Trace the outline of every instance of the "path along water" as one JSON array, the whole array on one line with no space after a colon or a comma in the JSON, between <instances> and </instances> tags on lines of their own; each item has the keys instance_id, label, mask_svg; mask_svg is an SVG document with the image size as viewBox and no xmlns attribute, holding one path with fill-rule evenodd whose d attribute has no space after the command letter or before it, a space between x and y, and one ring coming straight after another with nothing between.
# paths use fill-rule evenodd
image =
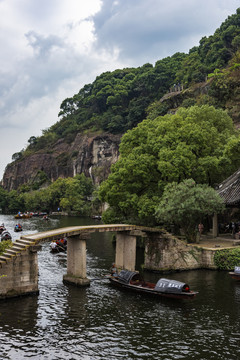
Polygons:
<instances>
[{"instance_id":1,"label":"path along water","mask_svg":"<svg viewBox=\"0 0 240 360\"><path fill-rule=\"evenodd\" d=\"M66 254L50 254L49 243L42 243L42 250L38 253L39 261L39 295L0 301L0 359L24 360L29 359L46 359L115 360L120 359L129 360L133 359L156 360L188 359L205 360L236 360L240 358L240 284L230 278L226 272L201 270L182 272L163 276L189 283L192 289L199 291L199 295L193 301L159 300L124 292L111 287L105 276L114 259L115 250L109 233L93 234L87 245L87 276L93 280L89 288L80 288L64 285L62 281L63 274L66 273ZM90 219L70 218L52 218L48 221L36 218L22 220L23 233L32 233L59 227L97 223ZM4 222L15 238L20 235L12 230L16 222L13 216L0 215L0 223ZM147 272L143 274L147 280L157 280L161 275ZM139 270L142 259L141 253L137 258Z\"/></svg>"}]
</instances>

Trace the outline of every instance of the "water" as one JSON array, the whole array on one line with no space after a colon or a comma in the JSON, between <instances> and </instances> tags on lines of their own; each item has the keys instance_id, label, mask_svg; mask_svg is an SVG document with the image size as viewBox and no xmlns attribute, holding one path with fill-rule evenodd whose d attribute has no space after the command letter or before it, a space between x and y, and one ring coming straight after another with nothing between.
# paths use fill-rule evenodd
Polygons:
<instances>
[{"instance_id":1,"label":"water","mask_svg":"<svg viewBox=\"0 0 240 360\"><path fill-rule=\"evenodd\" d=\"M156 360L188 359L207 360L234 360L240 358L239 342L240 338L240 284L229 277L228 273L204 270L183 272L172 274L166 277L188 282L193 290L199 290L199 295L193 300L161 300L125 292L111 287L105 277L113 261L115 252L110 233L93 234L87 245L87 276L93 280L90 287L80 288L63 284L62 278L66 271L66 254L50 254L49 243L42 243L42 250L38 253L39 261L39 295L6 300L0 302L0 360L12 359L16 360L29 359L52 359L114 360L118 359L129 360L133 359ZM37 218L21 220L25 233L32 233L58 227L96 223L95 220L74 218L51 219L47 222ZM20 235L12 231L16 222L13 216L0 216L0 223L4 222L8 229L16 239ZM146 280L157 280L161 275L148 272L144 274ZM138 268L143 259L138 254Z\"/></svg>"}]
</instances>

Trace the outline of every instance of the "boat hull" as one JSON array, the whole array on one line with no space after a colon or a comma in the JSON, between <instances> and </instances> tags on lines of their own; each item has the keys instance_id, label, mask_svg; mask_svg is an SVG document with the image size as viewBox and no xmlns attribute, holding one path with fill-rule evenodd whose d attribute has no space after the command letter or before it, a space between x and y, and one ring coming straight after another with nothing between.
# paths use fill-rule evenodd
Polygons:
<instances>
[{"instance_id":1,"label":"boat hull","mask_svg":"<svg viewBox=\"0 0 240 360\"><path fill-rule=\"evenodd\" d=\"M233 279L238 280L240 281L240 274L237 274L233 272L229 272L229 274Z\"/></svg>"}]
</instances>

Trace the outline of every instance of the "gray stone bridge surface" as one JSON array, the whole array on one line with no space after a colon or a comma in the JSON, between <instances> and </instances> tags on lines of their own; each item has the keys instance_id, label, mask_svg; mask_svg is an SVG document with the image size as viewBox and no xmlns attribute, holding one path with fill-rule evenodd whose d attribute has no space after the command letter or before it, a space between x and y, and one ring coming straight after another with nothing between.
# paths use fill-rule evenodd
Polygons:
<instances>
[{"instance_id":1,"label":"gray stone bridge surface","mask_svg":"<svg viewBox=\"0 0 240 360\"><path fill-rule=\"evenodd\" d=\"M41 248L40 242L59 239L61 237L67 237L68 241L67 256L67 274L63 276L63 282L82 286L90 285L90 281L86 276L86 242L92 232L116 232L116 249L115 262L117 267L135 271L136 253L136 237L141 236L146 237L163 231L159 229L125 224L110 224L108 225L75 226L60 228L44 232L21 236L20 238L13 243L12 247L6 250L0 258L0 299L10 297L33 293L38 293L38 262L37 253Z\"/></svg>"}]
</instances>

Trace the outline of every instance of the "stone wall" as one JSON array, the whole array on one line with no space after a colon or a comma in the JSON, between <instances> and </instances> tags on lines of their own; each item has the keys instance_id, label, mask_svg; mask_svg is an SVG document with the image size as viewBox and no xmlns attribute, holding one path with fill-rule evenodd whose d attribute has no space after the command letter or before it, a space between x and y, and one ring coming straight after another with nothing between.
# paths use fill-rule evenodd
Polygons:
<instances>
[{"instance_id":1,"label":"stone wall","mask_svg":"<svg viewBox=\"0 0 240 360\"><path fill-rule=\"evenodd\" d=\"M183 270L187 270L203 268L210 269L216 269L216 266L214 264L214 255L215 251L188 244L184 241L178 239L174 237L169 234L165 234L157 235L148 237L145 242L145 257L144 268L148 270L161 271Z\"/></svg>"},{"instance_id":2,"label":"stone wall","mask_svg":"<svg viewBox=\"0 0 240 360\"><path fill-rule=\"evenodd\" d=\"M39 250L39 246L30 246L27 250L23 251L5 262L6 263L1 262L0 267L0 299L5 299L5 298L35 293L38 294L38 260L37 251Z\"/></svg>"}]
</instances>

